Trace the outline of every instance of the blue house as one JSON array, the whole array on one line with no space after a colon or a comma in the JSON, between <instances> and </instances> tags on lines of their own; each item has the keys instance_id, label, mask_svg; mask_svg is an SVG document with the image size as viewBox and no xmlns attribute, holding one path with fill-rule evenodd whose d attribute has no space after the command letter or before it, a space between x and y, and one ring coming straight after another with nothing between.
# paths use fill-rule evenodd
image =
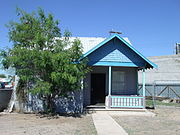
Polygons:
<instances>
[{"instance_id":1,"label":"blue house","mask_svg":"<svg viewBox=\"0 0 180 135\"><path fill-rule=\"evenodd\" d=\"M79 37L84 49L84 54L81 59L88 58L88 66L90 66L92 70L88 73L83 81L84 87L79 91L69 93L70 98L62 97L58 97L55 101L55 106L56 112L77 113L82 112L85 107L92 105L105 105L106 109L117 108L145 108L145 70L152 68L157 68L157 66L146 58L133 47L127 38L123 38L116 34L115 34L106 39L102 38L83 37ZM24 105L23 111L43 111L43 101L39 99L35 96L30 95L29 98L28 103ZM139 95L138 90L138 70L142 70L143 77L142 81L143 87L143 95ZM75 37L71 37L70 40L75 39Z\"/></svg>"},{"instance_id":2,"label":"blue house","mask_svg":"<svg viewBox=\"0 0 180 135\"><path fill-rule=\"evenodd\" d=\"M106 108L145 108L145 69L156 68L158 67L139 52L128 42L123 38L116 34L114 34L97 45L83 55L83 58L88 58L88 64L93 70L85 76L87 77L84 79L83 98L83 106L85 107L91 105L95 105L105 103ZM138 92L138 70L142 70L143 77L142 81L143 87L143 94L141 97Z\"/></svg>"}]
</instances>

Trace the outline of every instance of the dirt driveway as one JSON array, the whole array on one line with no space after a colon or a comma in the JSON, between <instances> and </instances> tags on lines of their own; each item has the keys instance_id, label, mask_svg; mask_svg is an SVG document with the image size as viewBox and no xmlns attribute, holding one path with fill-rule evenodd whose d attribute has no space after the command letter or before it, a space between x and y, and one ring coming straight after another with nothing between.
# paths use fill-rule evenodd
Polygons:
<instances>
[{"instance_id":1,"label":"dirt driveway","mask_svg":"<svg viewBox=\"0 0 180 135\"><path fill-rule=\"evenodd\" d=\"M113 116L114 119L130 134L128 135L180 135L180 108L170 107L160 107L153 111L156 115L155 117L141 116Z\"/></svg>"},{"instance_id":2,"label":"dirt driveway","mask_svg":"<svg viewBox=\"0 0 180 135\"><path fill-rule=\"evenodd\" d=\"M96 131L93 123L91 115L82 116L81 118L77 117L67 117L61 116L57 118L53 119L48 119L47 117L43 118L34 114L0 114L0 134L3 135L96 135Z\"/></svg>"}]
</instances>

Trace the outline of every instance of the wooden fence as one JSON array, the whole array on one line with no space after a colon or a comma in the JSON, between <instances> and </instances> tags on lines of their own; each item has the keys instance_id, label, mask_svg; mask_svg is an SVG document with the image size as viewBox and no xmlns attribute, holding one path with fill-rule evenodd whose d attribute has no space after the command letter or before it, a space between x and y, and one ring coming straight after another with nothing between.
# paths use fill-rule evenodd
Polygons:
<instances>
[{"instance_id":1,"label":"wooden fence","mask_svg":"<svg viewBox=\"0 0 180 135\"><path fill-rule=\"evenodd\" d=\"M149 96L162 97L175 98L180 99L180 84L176 84L178 83L174 84L146 84L146 96ZM140 83L138 90L139 94L142 95L142 86Z\"/></svg>"}]
</instances>

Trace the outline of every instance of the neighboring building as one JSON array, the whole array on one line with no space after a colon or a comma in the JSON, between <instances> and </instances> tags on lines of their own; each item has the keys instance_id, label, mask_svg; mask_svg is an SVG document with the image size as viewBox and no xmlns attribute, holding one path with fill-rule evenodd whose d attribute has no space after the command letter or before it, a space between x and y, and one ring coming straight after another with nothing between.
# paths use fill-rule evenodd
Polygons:
<instances>
[{"instance_id":1,"label":"neighboring building","mask_svg":"<svg viewBox=\"0 0 180 135\"><path fill-rule=\"evenodd\" d=\"M146 73L146 82L147 84L151 84L155 83L159 81L164 82L171 82L169 81L179 82L180 84L180 55L168 55L164 56L157 56L149 57L147 58L159 66L157 67L159 68L155 69L147 70ZM142 75L140 71L139 74L139 83L142 83Z\"/></svg>"},{"instance_id":2,"label":"neighboring building","mask_svg":"<svg viewBox=\"0 0 180 135\"><path fill-rule=\"evenodd\" d=\"M11 82L12 79L6 78L0 78L0 113L3 109L7 108L9 102L11 97L12 89L13 86Z\"/></svg>"},{"instance_id":3,"label":"neighboring building","mask_svg":"<svg viewBox=\"0 0 180 135\"><path fill-rule=\"evenodd\" d=\"M175 54L180 54L180 43L176 43L175 50Z\"/></svg>"},{"instance_id":4,"label":"neighboring building","mask_svg":"<svg viewBox=\"0 0 180 135\"><path fill-rule=\"evenodd\" d=\"M157 69L147 70L146 73L146 95L149 96L153 96L153 95L157 96L173 98L180 98L180 54L175 54L175 55L157 56L149 57L147 58L159 66L158 67ZM140 88L142 88L142 72L140 71L139 70L138 76L139 80ZM140 90L142 94L142 89Z\"/></svg>"}]
</instances>

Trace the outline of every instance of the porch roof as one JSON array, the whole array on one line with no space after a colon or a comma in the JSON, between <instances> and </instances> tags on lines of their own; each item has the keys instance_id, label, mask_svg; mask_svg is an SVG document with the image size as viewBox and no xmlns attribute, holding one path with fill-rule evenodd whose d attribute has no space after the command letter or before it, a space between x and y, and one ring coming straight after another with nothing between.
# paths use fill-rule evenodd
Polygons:
<instances>
[{"instance_id":1,"label":"porch roof","mask_svg":"<svg viewBox=\"0 0 180 135\"><path fill-rule=\"evenodd\" d=\"M98 49L100 48L113 39L116 38L118 39L123 43L131 50L135 53L144 61L145 61L145 64L140 62L138 63L139 62L134 63L128 62L116 62L112 61L102 62L100 61L93 64L90 60L90 65L95 66L109 66L107 65L116 66L132 67L149 68L157 68L157 65L152 62L149 60L139 52L129 43L117 34L115 34L111 36L100 43L90 50L85 53L82 57L81 59L85 58L86 57L87 57Z\"/></svg>"}]
</instances>

